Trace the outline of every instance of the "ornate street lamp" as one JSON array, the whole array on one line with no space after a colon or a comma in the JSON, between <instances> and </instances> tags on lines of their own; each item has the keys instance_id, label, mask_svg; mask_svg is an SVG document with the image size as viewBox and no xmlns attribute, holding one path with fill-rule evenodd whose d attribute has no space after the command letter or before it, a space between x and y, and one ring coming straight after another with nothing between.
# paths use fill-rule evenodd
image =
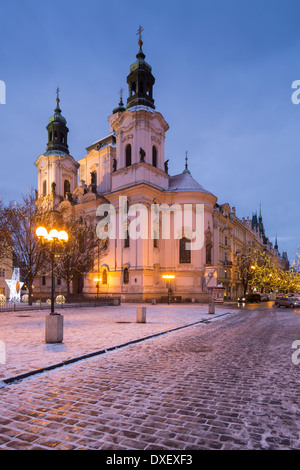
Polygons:
<instances>
[{"instance_id":1,"label":"ornate street lamp","mask_svg":"<svg viewBox=\"0 0 300 470\"><path fill-rule=\"evenodd\" d=\"M175 279L175 275L171 274L166 274L162 275L162 278L167 281L168 289L168 304L170 304L170 293L171 289L170 285L171 281Z\"/></svg>"},{"instance_id":2,"label":"ornate street lamp","mask_svg":"<svg viewBox=\"0 0 300 470\"><path fill-rule=\"evenodd\" d=\"M38 227L36 230L36 234L43 244L45 243L49 243L51 247L51 253L50 251L51 259L51 314L54 315L54 261L57 247L62 245L68 241L68 236L67 232L63 231L59 231L55 229L51 229L49 233L47 231L45 227Z\"/></svg>"}]
</instances>

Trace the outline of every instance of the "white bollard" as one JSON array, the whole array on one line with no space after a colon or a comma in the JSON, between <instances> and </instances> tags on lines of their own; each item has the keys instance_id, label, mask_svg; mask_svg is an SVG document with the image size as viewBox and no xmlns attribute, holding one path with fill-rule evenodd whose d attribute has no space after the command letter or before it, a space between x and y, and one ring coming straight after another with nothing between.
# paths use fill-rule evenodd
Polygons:
<instances>
[{"instance_id":1,"label":"white bollard","mask_svg":"<svg viewBox=\"0 0 300 470\"><path fill-rule=\"evenodd\" d=\"M6 364L6 350L5 343L4 341L0 341L0 364Z\"/></svg>"},{"instance_id":2,"label":"white bollard","mask_svg":"<svg viewBox=\"0 0 300 470\"><path fill-rule=\"evenodd\" d=\"M46 328L45 335L46 343L61 343L63 339L63 316L59 314L50 314L46 316Z\"/></svg>"}]
</instances>

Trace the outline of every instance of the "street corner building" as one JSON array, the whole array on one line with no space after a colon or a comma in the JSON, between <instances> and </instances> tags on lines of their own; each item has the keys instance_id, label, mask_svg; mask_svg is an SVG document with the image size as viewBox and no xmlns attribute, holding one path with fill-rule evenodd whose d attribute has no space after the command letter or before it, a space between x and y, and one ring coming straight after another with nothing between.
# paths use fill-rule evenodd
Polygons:
<instances>
[{"instance_id":1,"label":"street corner building","mask_svg":"<svg viewBox=\"0 0 300 470\"><path fill-rule=\"evenodd\" d=\"M128 228L131 221L129 216L125 223L116 218L116 237L109 240L107 252L99 254L95 249L94 268L88 272L80 272L72 282L71 293L75 296L91 296L96 293L100 296L119 296L124 301L165 301L170 287L173 301L207 301L209 293L208 283L209 273L213 273L214 285L220 286L227 299L236 299L244 293L239 274L240 253L245 246L254 245L274 256L281 267L288 263L286 253L280 254L276 243L274 247L265 234L261 213L248 218L239 219L234 208L227 203L220 204L217 197L199 183L189 170L187 155L182 173L170 176L168 161L165 157L165 139L169 126L162 114L157 110L154 98L155 79L142 48L143 42L139 37L139 50L127 76L128 96L126 106L121 91L119 105L114 108L109 118L109 130L105 136L87 147L85 156L76 161L69 153L67 120L62 116L58 92L54 113L47 124L48 140L46 151L38 157L35 163L38 175L38 186L36 197L38 203L50 202L53 209L82 217L86 221L95 220L98 207L102 204L111 204L118 215L120 200L126 196L128 211L132 205L141 204L148 208L154 204L158 207L165 205L172 206L201 205L203 209L203 242L201 248L193 250L187 249L188 236L183 225L179 235L167 239L162 236L161 213L154 229L155 236L130 238ZM35 295L46 297L50 287L50 279L42 275L35 279ZM175 276L168 285L162 276L169 273ZM170 224L174 228L174 214L170 210ZM62 280L58 290L63 293L66 286Z\"/></svg>"}]
</instances>

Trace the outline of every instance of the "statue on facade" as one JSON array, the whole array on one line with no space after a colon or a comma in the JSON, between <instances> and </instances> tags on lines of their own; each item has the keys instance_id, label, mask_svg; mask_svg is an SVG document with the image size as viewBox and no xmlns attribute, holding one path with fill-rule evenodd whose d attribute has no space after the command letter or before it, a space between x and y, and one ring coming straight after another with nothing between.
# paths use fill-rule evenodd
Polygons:
<instances>
[{"instance_id":1,"label":"statue on facade","mask_svg":"<svg viewBox=\"0 0 300 470\"><path fill-rule=\"evenodd\" d=\"M140 149L140 160L141 162L145 162L145 158L146 154L144 150L141 148Z\"/></svg>"},{"instance_id":2,"label":"statue on facade","mask_svg":"<svg viewBox=\"0 0 300 470\"><path fill-rule=\"evenodd\" d=\"M55 196L56 192L56 183L54 182L53 181L51 186L52 190L52 195Z\"/></svg>"}]
</instances>

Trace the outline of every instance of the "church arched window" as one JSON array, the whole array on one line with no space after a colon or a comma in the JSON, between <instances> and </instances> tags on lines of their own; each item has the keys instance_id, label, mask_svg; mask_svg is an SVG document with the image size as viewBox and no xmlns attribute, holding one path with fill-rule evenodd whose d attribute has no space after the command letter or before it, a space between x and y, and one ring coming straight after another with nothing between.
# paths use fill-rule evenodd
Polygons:
<instances>
[{"instance_id":1,"label":"church arched window","mask_svg":"<svg viewBox=\"0 0 300 470\"><path fill-rule=\"evenodd\" d=\"M179 262L182 263L191 263L191 250L186 248L186 244L190 241L186 238L184 237L180 239L179 244Z\"/></svg>"},{"instance_id":2,"label":"church arched window","mask_svg":"<svg viewBox=\"0 0 300 470\"><path fill-rule=\"evenodd\" d=\"M107 268L103 269L102 276L102 284L105 285L107 284L107 269L105 269Z\"/></svg>"},{"instance_id":3,"label":"church arched window","mask_svg":"<svg viewBox=\"0 0 300 470\"><path fill-rule=\"evenodd\" d=\"M129 248L130 244L130 240L128 227L125 231L124 246L124 248Z\"/></svg>"},{"instance_id":4,"label":"church arched window","mask_svg":"<svg viewBox=\"0 0 300 470\"><path fill-rule=\"evenodd\" d=\"M128 284L129 282L129 269L126 267L123 272L123 282L124 284Z\"/></svg>"},{"instance_id":5,"label":"church arched window","mask_svg":"<svg viewBox=\"0 0 300 470\"><path fill-rule=\"evenodd\" d=\"M125 161L126 159L125 163L126 167L132 166L131 165L131 146L129 143L126 147L125 158L126 156Z\"/></svg>"},{"instance_id":6,"label":"church arched window","mask_svg":"<svg viewBox=\"0 0 300 470\"><path fill-rule=\"evenodd\" d=\"M48 181L44 180L42 186L42 192L43 196L46 196L47 194L47 182Z\"/></svg>"},{"instance_id":7,"label":"church arched window","mask_svg":"<svg viewBox=\"0 0 300 470\"><path fill-rule=\"evenodd\" d=\"M153 146L152 149L152 165L155 167L157 167L157 150L155 146Z\"/></svg>"},{"instance_id":8,"label":"church arched window","mask_svg":"<svg viewBox=\"0 0 300 470\"><path fill-rule=\"evenodd\" d=\"M70 182L67 180L65 180L64 183L64 196L68 193L70 192Z\"/></svg>"}]
</instances>

